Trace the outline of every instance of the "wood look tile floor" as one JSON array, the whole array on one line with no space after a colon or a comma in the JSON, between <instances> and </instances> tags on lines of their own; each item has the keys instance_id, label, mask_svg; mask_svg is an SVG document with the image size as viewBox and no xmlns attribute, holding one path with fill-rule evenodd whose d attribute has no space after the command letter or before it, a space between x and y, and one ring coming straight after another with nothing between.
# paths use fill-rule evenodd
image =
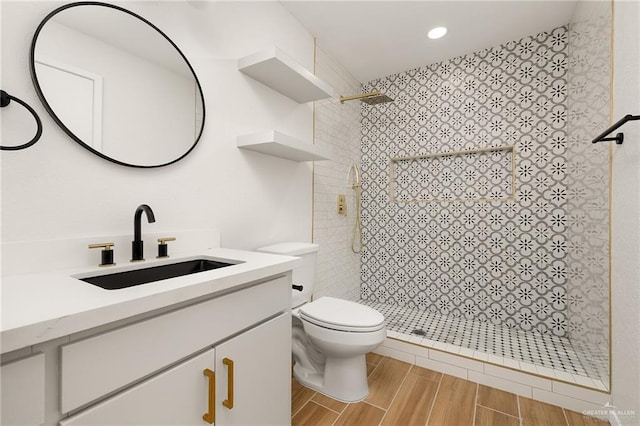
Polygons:
<instances>
[{"instance_id":1,"label":"wood look tile floor","mask_svg":"<svg viewBox=\"0 0 640 426\"><path fill-rule=\"evenodd\" d=\"M416 425L487 426L527 426L531 425L550 426L606 426L606 422L571 411L451 376L408 364L394 359L371 353L366 355L370 392L365 401L349 404L335 400L307 388L292 380L292 426L364 426L387 425L410 426Z\"/></svg>"}]
</instances>

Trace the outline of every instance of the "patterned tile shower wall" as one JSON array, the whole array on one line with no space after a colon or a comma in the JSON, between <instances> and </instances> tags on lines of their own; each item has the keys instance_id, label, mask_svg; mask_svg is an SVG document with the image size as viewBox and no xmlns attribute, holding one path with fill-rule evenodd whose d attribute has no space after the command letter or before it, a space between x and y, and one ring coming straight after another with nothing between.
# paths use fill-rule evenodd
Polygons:
<instances>
[{"instance_id":1,"label":"patterned tile shower wall","mask_svg":"<svg viewBox=\"0 0 640 426\"><path fill-rule=\"evenodd\" d=\"M387 303L563 336L567 331L567 188L566 184L567 58L568 29L562 27L499 46L375 80L364 85L363 91L379 89L395 99L393 103L362 107L362 162L363 176L362 213L365 247L362 254L361 291L363 299ZM480 201L392 202L390 198L390 158L512 146L515 153L515 199ZM452 179L478 167L481 163L473 162L467 166L451 170Z\"/></svg>"},{"instance_id":2,"label":"patterned tile shower wall","mask_svg":"<svg viewBox=\"0 0 640 426\"><path fill-rule=\"evenodd\" d=\"M568 303L569 319L568 328L573 342L586 345L592 353L598 353L608 361L609 330L609 143L592 144L591 140L610 125L610 93L611 2L578 2L569 27L568 100L568 164L567 183L569 190L567 201L568 223L567 241L568 247Z\"/></svg>"}]
</instances>

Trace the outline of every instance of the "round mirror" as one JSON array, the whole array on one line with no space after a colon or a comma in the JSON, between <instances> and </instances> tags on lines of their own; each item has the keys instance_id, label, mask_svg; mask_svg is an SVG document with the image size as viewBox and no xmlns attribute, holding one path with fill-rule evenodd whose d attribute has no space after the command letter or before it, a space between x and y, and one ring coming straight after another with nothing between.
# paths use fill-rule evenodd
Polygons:
<instances>
[{"instance_id":1,"label":"round mirror","mask_svg":"<svg viewBox=\"0 0 640 426\"><path fill-rule=\"evenodd\" d=\"M163 166L176 162L193 150L203 131L205 115L204 97L195 72L182 52L165 34L148 21L132 12L117 6L98 2L79 2L62 6L47 15L36 30L31 47L30 69L35 88L45 107L56 123L73 139L92 152L110 161L126 166L151 168Z\"/></svg>"}]
</instances>

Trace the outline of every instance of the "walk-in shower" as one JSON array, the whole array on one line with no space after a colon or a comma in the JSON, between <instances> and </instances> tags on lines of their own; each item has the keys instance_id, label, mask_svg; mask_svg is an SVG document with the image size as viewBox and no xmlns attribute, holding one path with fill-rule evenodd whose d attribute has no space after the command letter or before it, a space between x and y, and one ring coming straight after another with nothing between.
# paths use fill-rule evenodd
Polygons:
<instances>
[{"instance_id":1,"label":"walk-in shower","mask_svg":"<svg viewBox=\"0 0 640 426\"><path fill-rule=\"evenodd\" d=\"M590 140L609 124L610 8L605 4L580 3L569 25L477 52L371 81L363 86L364 92L378 88L396 100L391 103L361 106L361 183L363 248L361 255L361 301L385 314L390 337L600 390L609 389L609 147L595 147Z\"/></svg>"}]
</instances>

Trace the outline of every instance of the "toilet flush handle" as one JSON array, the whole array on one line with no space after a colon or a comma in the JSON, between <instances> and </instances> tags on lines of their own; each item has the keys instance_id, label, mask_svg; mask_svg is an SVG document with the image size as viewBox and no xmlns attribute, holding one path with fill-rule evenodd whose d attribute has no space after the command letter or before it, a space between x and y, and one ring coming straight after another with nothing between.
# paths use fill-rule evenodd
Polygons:
<instances>
[{"instance_id":1,"label":"toilet flush handle","mask_svg":"<svg viewBox=\"0 0 640 426\"><path fill-rule=\"evenodd\" d=\"M303 286L301 285L294 285L296 284L292 285L292 289L299 291L303 291Z\"/></svg>"}]
</instances>

